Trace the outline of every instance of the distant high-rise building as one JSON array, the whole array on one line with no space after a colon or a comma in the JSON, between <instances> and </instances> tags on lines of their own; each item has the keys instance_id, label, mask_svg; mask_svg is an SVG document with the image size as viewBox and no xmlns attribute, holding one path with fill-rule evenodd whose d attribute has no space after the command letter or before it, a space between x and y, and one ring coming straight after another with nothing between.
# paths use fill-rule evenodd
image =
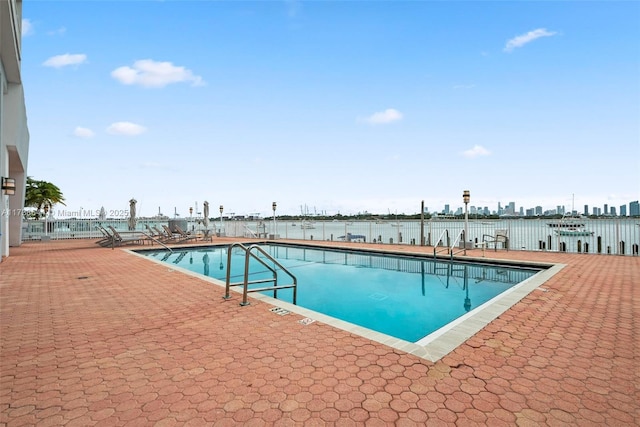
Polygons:
<instances>
[{"instance_id":1,"label":"distant high-rise building","mask_svg":"<svg viewBox=\"0 0 640 427\"><path fill-rule=\"evenodd\" d=\"M609 213L608 204L604 204L604 215L608 215Z\"/></svg>"},{"instance_id":2,"label":"distant high-rise building","mask_svg":"<svg viewBox=\"0 0 640 427\"><path fill-rule=\"evenodd\" d=\"M610 215L613 216L617 216L616 213L616 209L613 205L610 209Z\"/></svg>"},{"instance_id":3,"label":"distant high-rise building","mask_svg":"<svg viewBox=\"0 0 640 427\"><path fill-rule=\"evenodd\" d=\"M444 211L445 214L449 214L450 212L450 206L449 204L445 204Z\"/></svg>"},{"instance_id":4,"label":"distant high-rise building","mask_svg":"<svg viewBox=\"0 0 640 427\"><path fill-rule=\"evenodd\" d=\"M627 216L627 206L625 205L621 205L620 208L620 216L625 217Z\"/></svg>"},{"instance_id":5,"label":"distant high-rise building","mask_svg":"<svg viewBox=\"0 0 640 427\"><path fill-rule=\"evenodd\" d=\"M537 215L541 216L543 212L543 210L542 206L536 206L535 209L535 215Z\"/></svg>"},{"instance_id":6,"label":"distant high-rise building","mask_svg":"<svg viewBox=\"0 0 640 427\"><path fill-rule=\"evenodd\" d=\"M585 216L588 216L589 214L589 206L585 204L584 207L584 212L583 212Z\"/></svg>"},{"instance_id":7,"label":"distant high-rise building","mask_svg":"<svg viewBox=\"0 0 640 427\"><path fill-rule=\"evenodd\" d=\"M640 205L638 201L633 201L629 203L629 215L633 217L638 216L640 216Z\"/></svg>"},{"instance_id":8,"label":"distant high-rise building","mask_svg":"<svg viewBox=\"0 0 640 427\"><path fill-rule=\"evenodd\" d=\"M509 202L508 207L508 214L514 215L516 211L515 206L515 202Z\"/></svg>"},{"instance_id":9,"label":"distant high-rise building","mask_svg":"<svg viewBox=\"0 0 640 427\"><path fill-rule=\"evenodd\" d=\"M600 214L601 209L597 207L593 207L592 210L593 208L593 215L595 216L599 216Z\"/></svg>"},{"instance_id":10,"label":"distant high-rise building","mask_svg":"<svg viewBox=\"0 0 640 427\"><path fill-rule=\"evenodd\" d=\"M526 215L527 217L534 216L535 214L535 210L534 208L530 208L526 210Z\"/></svg>"},{"instance_id":11,"label":"distant high-rise building","mask_svg":"<svg viewBox=\"0 0 640 427\"><path fill-rule=\"evenodd\" d=\"M524 215L524 210L522 209L525 209L521 206L519 210L519 215L522 216Z\"/></svg>"}]
</instances>

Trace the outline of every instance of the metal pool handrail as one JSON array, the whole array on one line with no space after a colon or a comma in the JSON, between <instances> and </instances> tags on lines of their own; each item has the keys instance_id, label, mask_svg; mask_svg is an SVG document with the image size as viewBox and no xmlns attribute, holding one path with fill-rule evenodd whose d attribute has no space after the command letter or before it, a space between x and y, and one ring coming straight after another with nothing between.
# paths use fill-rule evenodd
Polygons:
<instances>
[{"instance_id":1,"label":"metal pool handrail","mask_svg":"<svg viewBox=\"0 0 640 427\"><path fill-rule=\"evenodd\" d=\"M450 256L452 260L455 253L459 253L464 251L466 256L466 243L464 249L462 249L454 253L454 249L456 245L460 242L461 239L464 234L464 229L461 229L453 243L451 244L450 249ZM464 241L463 239L463 243L464 245Z\"/></svg>"},{"instance_id":2,"label":"metal pool handrail","mask_svg":"<svg viewBox=\"0 0 640 427\"><path fill-rule=\"evenodd\" d=\"M277 299L277 290L282 289L293 288L293 304L297 304L297 278L282 265L263 249L258 245L254 245L247 247L237 242L230 245L228 249L226 283L224 299L230 299L230 286L243 286L243 297L242 306L249 305L248 298L248 292L259 292L269 290L274 290L273 296ZM239 247L245 252L245 260L244 277L242 282L231 283L231 269L232 249L235 247ZM273 278L269 279L261 279L249 281L249 262L251 257L259 262L273 274ZM277 275L277 270L271 266L256 254L251 251L256 250L292 278L293 282L291 285L282 285L278 286ZM248 284L266 283L273 282L275 286L248 289Z\"/></svg>"},{"instance_id":3,"label":"metal pool handrail","mask_svg":"<svg viewBox=\"0 0 640 427\"><path fill-rule=\"evenodd\" d=\"M449 240L450 242L448 229L444 229L437 240L435 241L434 248L434 258L436 258L437 253L445 250L449 251ZM444 235L446 235L447 241L447 243L444 248L438 251L437 248L442 239Z\"/></svg>"}]
</instances>

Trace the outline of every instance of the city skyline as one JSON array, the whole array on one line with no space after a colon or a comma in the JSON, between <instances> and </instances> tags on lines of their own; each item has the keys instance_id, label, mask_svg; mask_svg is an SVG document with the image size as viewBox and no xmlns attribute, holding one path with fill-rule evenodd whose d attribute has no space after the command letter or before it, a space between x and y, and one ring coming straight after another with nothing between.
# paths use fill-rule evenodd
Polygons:
<instances>
[{"instance_id":1,"label":"city skyline","mask_svg":"<svg viewBox=\"0 0 640 427\"><path fill-rule=\"evenodd\" d=\"M613 217L640 216L640 205L637 200L618 206L610 206L606 203L601 206L594 206L584 205L582 209L575 208L571 209L564 205L558 205L553 209L544 209L540 204L533 207L518 206L515 202L508 202L504 206L499 202L495 209L486 206L468 205L469 215L500 216L519 216L528 217L573 214L588 216L608 216ZM129 209L105 210L103 206L97 209L80 207L76 209L64 206L57 206L48 214L52 218L62 219L67 218L93 218L103 216L111 218L129 218ZM301 205L298 213L284 212L277 212L277 216L323 216L332 217L338 215L350 216L357 215L391 216L399 214L404 215L415 215L420 213L419 209L415 212L401 212L387 210L387 212L374 212L368 210L352 213L329 212L305 205ZM172 217L202 217L202 205L196 202L186 210L187 215L178 212L177 207L174 212L167 212L160 209L154 214L136 215L140 217L155 217L159 216ZM222 207L222 217L268 217L276 213L272 208L271 214L260 212L243 213L225 210L223 204L218 208L214 207L210 211L210 218L219 217L218 212ZM464 206L445 204L441 209L424 206L425 212L431 214L464 215Z\"/></svg>"}]
</instances>

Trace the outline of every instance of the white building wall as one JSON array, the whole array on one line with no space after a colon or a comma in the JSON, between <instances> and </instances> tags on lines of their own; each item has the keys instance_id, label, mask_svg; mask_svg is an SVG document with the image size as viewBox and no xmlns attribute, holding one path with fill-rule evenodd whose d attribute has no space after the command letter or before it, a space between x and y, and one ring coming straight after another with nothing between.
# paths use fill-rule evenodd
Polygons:
<instances>
[{"instance_id":1,"label":"white building wall","mask_svg":"<svg viewBox=\"0 0 640 427\"><path fill-rule=\"evenodd\" d=\"M22 0L0 0L0 165L0 177L9 177L16 180L16 190L15 195L6 195L0 190L0 260L9 255L9 247L21 245L22 214L25 192L28 160L29 140L24 95L20 72L21 52Z\"/></svg>"}]
</instances>

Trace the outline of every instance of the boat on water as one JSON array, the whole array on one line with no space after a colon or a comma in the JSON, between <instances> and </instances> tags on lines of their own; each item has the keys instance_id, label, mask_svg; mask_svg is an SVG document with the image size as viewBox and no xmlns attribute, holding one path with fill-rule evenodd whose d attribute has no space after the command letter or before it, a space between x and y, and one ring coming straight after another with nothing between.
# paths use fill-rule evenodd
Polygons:
<instances>
[{"instance_id":1,"label":"boat on water","mask_svg":"<svg viewBox=\"0 0 640 427\"><path fill-rule=\"evenodd\" d=\"M300 228L305 229L315 229L315 225L311 222L309 221L305 221L301 223Z\"/></svg>"},{"instance_id":2,"label":"boat on water","mask_svg":"<svg viewBox=\"0 0 640 427\"><path fill-rule=\"evenodd\" d=\"M594 234L593 232L588 230L585 225L584 218L579 215L569 215L565 214L558 222L552 222L548 223L548 226L555 229L555 234L562 236L590 236Z\"/></svg>"},{"instance_id":3,"label":"boat on water","mask_svg":"<svg viewBox=\"0 0 640 427\"><path fill-rule=\"evenodd\" d=\"M434 213L431 218L433 220L441 220L454 221L457 219L455 215L449 214L438 213Z\"/></svg>"},{"instance_id":4,"label":"boat on water","mask_svg":"<svg viewBox=\"0 0 640 427\"><path fill-rule=\"evenodd\" d=\"M342 236L338 236L337 239L341 241L354 242L366 242L366 236L364 235L355 234L347 233L348 234Z\"/></svg>"},{"instance_id":5,"label":"boat on water","mask_svg":"<svg viewBox=\"0 0 640 427\"><path fill-rule=\"evenodd\" d=\"M557 229L555 230L556 234L560 235L561 236L590 236L594 234L594 232L590 231L583 227L579 227L581 228L565 228Z\"/></svg>"},{"instance_id":6,"label":"boat on water","mask_svg":"<svg viewBox=\"0 0 640 427\"><path fill-rule=\"evenodd\" d=\"M548 223L548 226L554 228L569 228L567 229L578 227L585 227L585 224L581 222L562 220L559 222Z\"/></svg>"}]
</instances>

